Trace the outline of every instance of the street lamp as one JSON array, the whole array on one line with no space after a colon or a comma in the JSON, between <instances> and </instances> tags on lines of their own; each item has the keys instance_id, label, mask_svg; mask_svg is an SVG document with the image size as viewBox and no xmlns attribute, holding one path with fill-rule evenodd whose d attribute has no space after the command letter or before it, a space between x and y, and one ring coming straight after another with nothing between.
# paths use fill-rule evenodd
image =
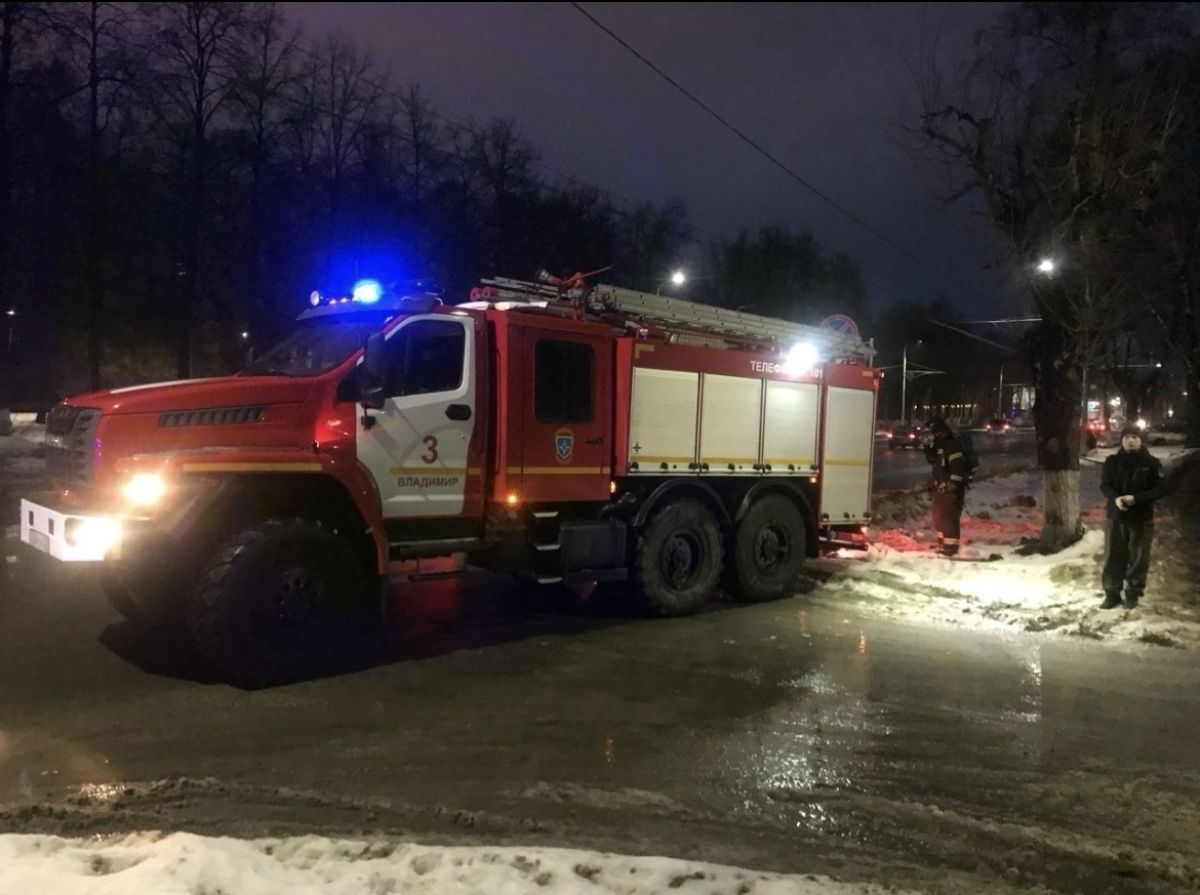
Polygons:
<instances>
[{"instance_id":1,"label":"street lamp","mask_svg":"<svg viewBox=\"0 0 1200 895\"><path fill-rule=\"evenodd\" d=\"M687 274L681 269L676 269L671 273L669 277L659 282L659 284L656 290L656 294L661 295L661 289L668 281L675 287L681 287L687 282Z\"/></svg>"},{"instance_id":2,"label":"street lamp","mask_svg":"<svg viewBox=\"0 0 1200 895\"><path fill-rule=\"evenodd\" d=\"M1082 430L1086 430L1089 420L1088 397L1089 392L1088 375L1088 364L1086 359L1082 365L1081 376L1081 410ZM1058 270L1059 264L1053 257L1045 256L1039 260L1035 268L1038 274L1048 279L1054 277ZM1086 437L1080 440L1084 454L1088 450Z\"/></svg>"}]
</instances>

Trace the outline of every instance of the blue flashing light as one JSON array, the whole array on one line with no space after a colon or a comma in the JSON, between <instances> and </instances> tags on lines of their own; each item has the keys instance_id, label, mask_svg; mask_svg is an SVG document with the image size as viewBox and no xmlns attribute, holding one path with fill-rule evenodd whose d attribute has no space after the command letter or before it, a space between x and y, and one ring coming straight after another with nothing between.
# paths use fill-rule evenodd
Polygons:
<instances>
[{"instance_id":1,"label":"blue flashing light","mask_svg":"<svg viewBox=\"0 0 1200 895\"><path fill-rule=\"evenodd\" d=\"M367 279L358 281L353 287L352 296L354 301L366 304L372 304L378 301L382 297L383 291L381 284L376 280Z\"/></svg>"}]
</instances>

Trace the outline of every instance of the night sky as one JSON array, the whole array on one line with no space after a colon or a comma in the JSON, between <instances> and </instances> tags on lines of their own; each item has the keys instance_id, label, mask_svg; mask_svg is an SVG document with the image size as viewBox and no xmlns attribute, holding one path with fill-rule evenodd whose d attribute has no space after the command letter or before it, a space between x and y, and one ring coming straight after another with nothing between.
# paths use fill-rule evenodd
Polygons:
<instances>
[{"instance_id":1,"label":"night sky","mask_svg":"<svg viewBox=\"0 0 1200 895\"><path fill-rule=\"evenodd\" d=\"M385 63L397 83L418 82L443 115L460 121L510 117L541 153L543 178L573 175L623 199L684 200L699 241L776 221L813 231L824 246L847 252L861 266L878 304L946 297L968 316L1014 308L1003 266L988 268L997 255L991 232L974 202L947 209L933 192L942 182L938 169L921 164L899 129L917 121L916 67L935 45L940 65L951 71L968 59L974 31L993 22L1004 4L978 3L733 4L583 3L590 13L813 184L947 276L931 271L898 254L800 186L718 124L568 4L283 3L288 14L312 39L338 30Z\"/></svg>"}]
</instances>

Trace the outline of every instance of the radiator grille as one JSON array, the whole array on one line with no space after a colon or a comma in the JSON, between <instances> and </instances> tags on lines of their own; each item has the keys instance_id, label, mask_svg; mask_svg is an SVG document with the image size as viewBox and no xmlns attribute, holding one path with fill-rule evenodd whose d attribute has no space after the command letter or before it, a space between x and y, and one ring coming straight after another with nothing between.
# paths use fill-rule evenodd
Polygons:
<instances>
[{"instance_id":1,"label":"radiator grille","mask_svg":"<svg viewBox=\"0 0 1200 895\"><path fill-rule=\"evenodd\" d=\"M91 485L94 473L95 433L102 414L98 409L59 405L47 415L46 454L48 476L53 486L59 489L80 489Z\"/></svg>"}]
</instances>

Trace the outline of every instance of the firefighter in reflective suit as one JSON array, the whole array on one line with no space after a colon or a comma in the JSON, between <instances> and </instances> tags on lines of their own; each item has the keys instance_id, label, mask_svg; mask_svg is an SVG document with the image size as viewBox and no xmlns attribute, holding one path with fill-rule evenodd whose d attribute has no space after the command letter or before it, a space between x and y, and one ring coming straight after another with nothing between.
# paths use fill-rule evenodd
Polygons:
<instances>
[{"instance_id":1,"label":"firefighter in reflective suit","mask_svg":"<svg viewBox=\"0 0 1200 895\"><path fill-rule=\"evenodd\" d=\"M943 555L950 556L957 554L960 546L960 519L964 506L967 483L968 465L963 446L942 417L933 417L926 424L927 431L924 441L926 457L932 468L931 490L933 495L932 513L934 526L938 537L938 549Z\"/></svg>"}]
</instances>

